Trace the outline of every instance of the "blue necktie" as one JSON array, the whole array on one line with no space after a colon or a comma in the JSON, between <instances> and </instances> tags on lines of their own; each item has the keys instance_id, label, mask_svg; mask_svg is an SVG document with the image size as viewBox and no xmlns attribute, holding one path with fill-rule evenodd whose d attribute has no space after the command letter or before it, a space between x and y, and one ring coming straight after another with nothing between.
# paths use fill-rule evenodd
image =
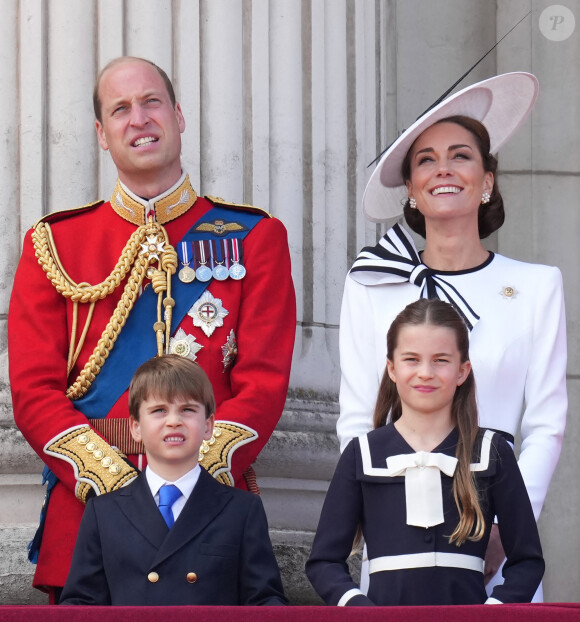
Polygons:
<instances>
[{"instance_id":1,"label":"blue necktie","mask_svg":"<svg viewBox=\"0 0 580 622\"><path fill-rule=\"evenodd\" d=\"M172 511L172 506L174 503L182 494L179 488L174 485L163 485L159 490L159 509L168 527L171 528L175 521Z\"/></svg>"}]
</instances>

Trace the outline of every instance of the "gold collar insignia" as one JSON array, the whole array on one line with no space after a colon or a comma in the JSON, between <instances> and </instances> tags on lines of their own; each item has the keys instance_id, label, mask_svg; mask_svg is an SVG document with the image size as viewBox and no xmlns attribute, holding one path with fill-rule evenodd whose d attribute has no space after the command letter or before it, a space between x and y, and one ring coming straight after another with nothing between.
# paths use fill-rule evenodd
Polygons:
<instances>
[{"instance_id":1,"label":"gold collar insignia","mask_svg":"<svg viewBox=\"0 0 580 622\"><path fill-rule=\"evenodd\" d=\"M155 221L162 225L182 215L192 207L197 199L197 195L190 183L188 175L184 173L177 184L159 196L146 200L134 194L118 179L110 201L115 212L126 220L138 226L146 224L149 216L153 215Z\"/></svg>"}]
</instances>

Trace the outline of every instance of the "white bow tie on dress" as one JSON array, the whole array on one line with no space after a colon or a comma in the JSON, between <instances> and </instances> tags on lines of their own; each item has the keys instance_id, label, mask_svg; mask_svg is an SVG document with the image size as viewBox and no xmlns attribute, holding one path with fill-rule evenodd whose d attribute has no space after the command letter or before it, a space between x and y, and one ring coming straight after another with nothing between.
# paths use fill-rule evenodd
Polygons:
<instances>
[{"instance_id":1,"label":"white bow tie on dress","mask_svg":"<svg viewBox=\"0 0 580 622\"><path fill-rule=\"evenodd\" d=\"M441 471L452 478L458 461L455 457L444 454L420 451L414 454L402 454L387 458L388 477L393 477L405 474L405 489L407 524L409 525L427 528L444 522L441 476Z\"/></svg>"}]
</instances>

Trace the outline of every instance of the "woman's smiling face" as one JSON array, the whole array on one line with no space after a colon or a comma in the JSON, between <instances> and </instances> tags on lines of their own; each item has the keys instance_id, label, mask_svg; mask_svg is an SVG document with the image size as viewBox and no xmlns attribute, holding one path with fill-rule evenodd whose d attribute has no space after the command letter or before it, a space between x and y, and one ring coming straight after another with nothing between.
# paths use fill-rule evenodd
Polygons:
<instances>
[{"instance_id":1,"label":"woman's smiling face","mask_svg":"<svg viewBox=\"0 0 580 622\"><path fill-rule=\"evenodd\" d=\"M416 200L418 208L426 219L473 218L477 220L478 210L484 192L491 193L493 186L493 174L484 170L483 163L476 139L469 131L456 123L444 122L431 126L420 135L411 148L410 167L410 178L406 183L409 195Z\"/></svg>"}]
</instances>

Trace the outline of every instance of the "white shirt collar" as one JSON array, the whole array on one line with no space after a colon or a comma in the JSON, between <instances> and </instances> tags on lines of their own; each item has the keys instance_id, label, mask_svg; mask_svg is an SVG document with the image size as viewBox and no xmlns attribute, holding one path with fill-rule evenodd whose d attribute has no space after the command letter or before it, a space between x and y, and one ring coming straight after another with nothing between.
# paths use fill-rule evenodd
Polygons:
<instances>
[{"instance_id":1,"label":"white shirt collar","mask_svg":"<svg viewBox=\"0 0 580 622\"><path fill-rule=\"evenodd\" d=\"M150 466L146 467L145 475L152 494L158 504L158 493L160 488L165 484L172 484L178 487L182 493L183 497L176 501L176 505L183 498L183 506L191 494L199 478L201 468L199 464L192 469L177 480L172 482L164 479L152 470Z\"/></svg>"}]
</instances>

